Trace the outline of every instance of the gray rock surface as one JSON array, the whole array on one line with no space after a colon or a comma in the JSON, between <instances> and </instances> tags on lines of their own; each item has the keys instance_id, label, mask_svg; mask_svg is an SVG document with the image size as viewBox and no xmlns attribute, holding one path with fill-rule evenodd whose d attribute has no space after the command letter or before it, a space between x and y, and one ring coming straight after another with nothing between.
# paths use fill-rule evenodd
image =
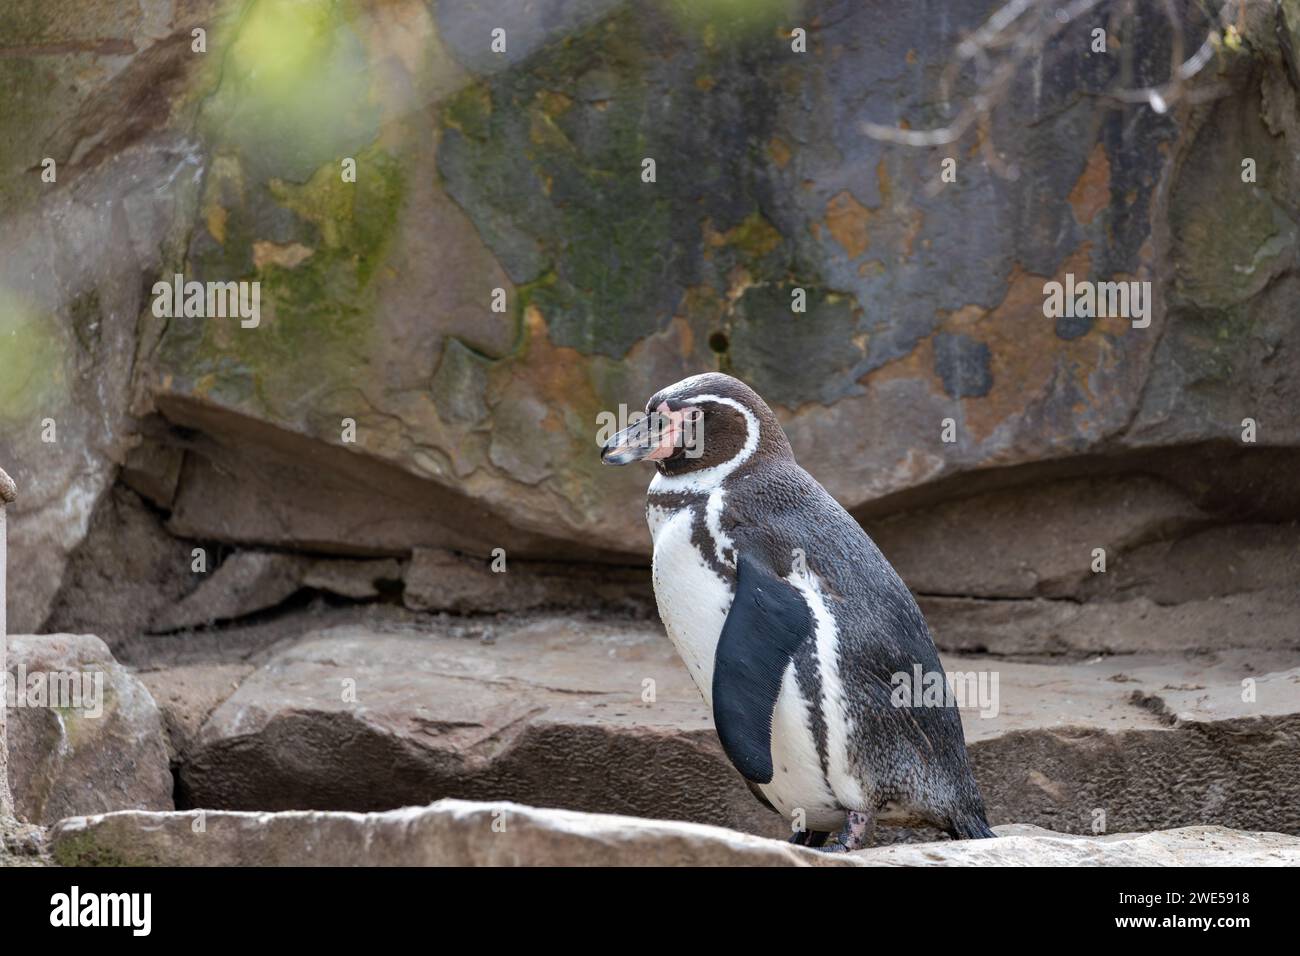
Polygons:
<instances>
[{"instance_id":1,"label":"gray rock surface","mask_svg":"<svg viewBox=\"0 0 1300 956\"><path fill-rule=\"evenodd\" d=\"M131 808L161 810L173 808L173 785L162 718L147 688L112 658L105 644L93 635L12 635L9 640L8 670L15 680L25 678L8 710L9 723L10 777L18 815L29 822L45 824L73 815Z\"/></svg>"},{"instance_id":2,"label":"gray rock surface","mask_svg":"<svg viewBox=\"0 0 1300 956\"><path fill-rule=\"evenodd\" d=\"M212 571L201 578L198 586L177 604L164 608L152 621L149 630L158 633L192 628L245 616L274 607L296 592L300 587L309 562L299 555L252 551L239 551L232 555Z\"/></svg>"},{"instance_id":3,"label":"gray rock surface","mask_svg":"<svg viewBox=\"0 0 1300 956\"><path fill-rule=\"evenodd\" d=\"M998 827L1000 839L916 844L831 855L713 826L530 807L516 804L443 800L426 807L367 814L331 812L240 813L236 812L115 813L60 821L50 832L53 860L65 865L108 865L531 866L947 866L970 865L1033 866L1121 865L1132 866L1247 866L1300 864L1300 837L1236 831L1220 827L1195 827L1164 832L1093 837L1070 836L1025 826Z\"/></svg>"},{"instance_id":4,"label":"gray rock surface","mask_svg":"<svg viewBox=\"0 0 1300 956\"><path fill-rule=\"evenodd\" d=\"M174 756L187 751L211 712L237 689L239 685L255 668L248 663L183 665L136 674L156 701L162 715L167 732L170 753Z\"/></svg>"},{"instance_id":5,"label":"gray rock surface","mask_svg":"<svg viewBox=\"0 0 1300 956\"><path fill-rule=\"evenodd\" d=\"M0 814L0 867L41 866L50 864L46 843L46 832L44 828L22 822L6 814Z\"/></svg>"},{"instance_id":6,"label":"gray rock surface","mask_svg":"<svg viewBox=\"0 0 1300 956\"><path fill-rule=\"evenodd\" d=\"M213 711L181 759L181 782L190 805L209 808L270 809L386 809L452 795L481 799L505 797L556 806L781 829L781 822L760 807L725 763L703 703L657 626L550 618L492 626L478 638L405 630L393 634L354 626L322 632L270 657Z\"/></svg>"},{"instance_id":7,"label":"gray rock surface","mask_svg":"<svg viewBox=\"0 0 1300 956\"><path fill-rule=\"evenodd\" d=\"M15 628L48 627L59 590L89 609L106 599L102 580L66 573L118 479L162 511L171 535L239 548L406 561L416 548L534 560L645 563L644 474L603 470L596 459L597 418L689 373L721 366L745 378L776 405L802 463L861 519L904 518L880 531L918 591L953 600L946 613L955 646L970 646L995 600L1233 601L1206 629L1160 612L1154 631L1204 649L1235 612L1266 617L1275 643L1295 589L1252 590L1253 571L1225 575L1229 593L1160 553L1221 535L1260 558L1293 544L1262 539L1296 517L1296 299L1300 229L1293 5L1249 4L1236 50L1224 45L1198 79L1222 83L1223 95L1197 109L1115 105L1106 89L1166 73L1172 33L1161 15L1126 24L1125 57L1086 55L1086 23L1073 24L994 114L985 142L1019 170L1001 178L967 139L953 146L958 180L933 191L938 151L895 148L863 134L861 121L930 123L940 76L959 42L997 3L969 2L939 18L918 4L875 10L816 0L803 7L811 47L793 54L782 8L544 0L526 6L364 0L349 14L322 8L296 63L274 96L255 78L257 35L278 25L266 8L212 32L208 56L189 54L189 28L219 5L143 0L129 10L48 0L42 16L7 18L0 127L0 359L0 454L26 489L13 512ZM256 330L196 317L155 318L143 289L177 271L196 279L262 282L264 321ZM1118 318L1053 321L1042 316L1044 283L1069 275L1151 282L1155 308L1145 329ZM998 642L1024 649L1060 619L1036 608ZM1113 549L1113 578L1089 578L1090 547ZM1198 6L1186 6L1188 50L1211 27ZM59 163L58 182L41 183L34 145ZM362 174L344 189L335 165L353 156ZM486 47L498 19L510 36L505 54ZM1105 620L1088 619L1086 647L1101 646ZM1258 160L1258 182L1241 182L1240 156ZM660 163L653 185L637 176L647 155ZM789 311L794 288L808 292L808 312ZM1258 422L1258 442L1241 442L1242 419ZM322 109L321 103L371 103L369 110ZM958 424L957 442L939 439L946 418ZM44 420L57 422L58 441L41 441Z\"/></svg>"},{"instance_id":8,"label":"gray rock surface","mask_svg":"<svg viewBox=\"0 0 1300 956\"><path fill-rule=\"evenodd\" d=\"M180 757L181 780L192 806L238 809L383 809L450 796L698 821L774 836L785 832L785 823L755 802L720 751L706 708L657 623L546 616L484 624L477 639L434 628L353 626L324 630L264 657L260 667L216 707ZM1051 665L945 655L948 672L972 673L997 693L962 711L967 738L993 822L1021 821L1087 833L1099 818L1107 831L1159 829L1212 822L1243 828L1300 832L1300 815L1276 794L1300 792L1300 672L1287 652L1226 651L1214 656L1130 655Z\"/></svg>"},{"instance_id":9,"label":"gray rock surface","mask_svg":"<svg viewBox=\"0 0 1300 956\"><path fill-rule=\"evenodd\" d=\"M643 568L565 564L557 562L510 561L506 555L503 571L493 571L491 562L431 549L416 549L405 571L403 602L412 609L460 612L492 612L529 610L539 608L577 608L614 607L648 610L654 605L649 576Z\"/></svg>"}]
</instances>

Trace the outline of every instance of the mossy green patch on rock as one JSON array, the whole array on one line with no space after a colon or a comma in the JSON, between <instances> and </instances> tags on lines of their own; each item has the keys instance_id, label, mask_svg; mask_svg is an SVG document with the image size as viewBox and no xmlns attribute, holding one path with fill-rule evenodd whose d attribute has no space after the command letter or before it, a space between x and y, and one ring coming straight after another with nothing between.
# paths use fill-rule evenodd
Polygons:
<instances>
[{"instance_id":1,"label":"mossy green patch on rock","mask_svg":"<svg viewBox=\"0 0 1300 956\"><path fill-rule=\"evenodd\" d=\"M490 133L490 121L492 109L491 95L486 85L476 83L468 85L447 101L442 110L442 122L472 139L482 141L487 139Z\"/></svg>"},{"instance_id":2,"label":"mossy green patch on rock","mask_svg":"<svg viewBox=\"0 0 1300 956\"><path fill-rule=\"evenodd\" d=\"M44 413L57 410L66 401L67 381L63 357L63 338L49 316L43 315L17 295L0 286L0 415L0 419L30 425Z\"/></svg>"},{"instance_id":3,"label":"mossy green patch on rock","mask_svg":"<svg viewBox=\"0 0 1300 956\"><path fill-rule=\"evenodd\" d=\"M698 32L709 47L713 48L757 35L771 35L781 28L789 28L792 18L797 16L800 6L799 0L664 0L663 6L675 20L685 28Z\"/></svg>"},{"instance_id":4,"label":"mossy green patch on rock","mask_svg":"<svg viewBox=\"0 0 1300 956\"><path fill-rule=\"evenodd\" d=\"M282 205L319 229L327 259L331 253L354 263L359 286L364 286L370 281L395 230L404 187L402 167L396 158L377 148L368 150L358 157L358 167L362 172L356 183L344 182L337 168L327 166L320 168L305 186L273 180L270 185L271 192Z\"/></svg>"},{"instance_id":5,"label":"mossy green patch on rock","mask_svg":"<svg viewBox=\"0 0 1300 956\"><path fill-rule=\"evenodd\" d=\"M780 247L783 239L774 226L756 209L739 224L722 237L722 243L734 247L750 260L759 260Z\"/></svg>"},{"instance_id":6,"label":"mossy green patch on rock","mask_svg":"<svg viewBox=\"0 0 1300 956\"><path fill-rule=\"evenodd\" d=\"M863 358L864 352L846 333L857 326L857 303L853 297L828 291L815 285L805 287L794 281L748 288L741 296L730 332L729 360L732 372L751 384L772 403L795 407L808 399L833 400L834 383ZM793 312L794 291L803 288L806 312ZM798 369L798 377L791 374L792 369Z\"/></svg>"},{"instance_id":7,"label":"mossy green patch on rock","mask_svg":"<svg viewBox=\"0 0 1300 956\"><path fill-rule=\"evenodd\" d=\"M599 210L567 205L563 230L570 238L554 284L537 288L533 297L552 322L556 343L595 353L620 354L645 334L647 325L655 322L654 314L647 315L646 305L658 305L661 318L666 318L674 304L662 292L670 283L674 246L667 240L672 212L662 200L645 203L624 200L615 202L622 216L604 217Z\"/></svg>"},{"instance_id":8,"label":"mossy green patch on rock","mask_svg":"<svg viewBox=\"0 0 1300 956\"><path fill-rule=\"evenodd\" d=\"M624 9L532 57L525 69L498 75L462 92L443 112L444 135L439 160L448 191L468 213L484 239L544 317L552 343L588 354L622 357L635 342L666 327L690 288L704 283L725 294L734 265L743 264L764 281L778 281L787 271L792 247L760 209L758 180L747 148L729 149L749 140L765 142L763 98L776 94L759 79L723 94L692 79L701 63L723 75L738 65L730 60L772 56L767 41L721 52L677 20L651 8ZM716 165L683 162L688 156L718 156ZM703 223L708 223L717 242L706 250Z\"/></svg>"},{"instance_id":9,"label":"mossy green patch on rock","mask_svg":"<svg viewBox=\"0 0 1300 956\"><path fill-rule=\"evenodd\" d=\"M194 274L208 280L260 281L262 321L258 328L241 328L237 319L172 318L163 340L163 365L184 378L179 384L201 394L238 404L252 401L267 412L291 415L303 398L331 390L352 390L366 363L374 302L373 280L394 235L405 186L400 161L377 147L358 154L358 182L344 184L334 164L323 165L303 186L275 180L250 192L261 198L258 215L262 226L280 224L276 240L260 237L247 201L209 216L209 225L199 231L190 249ZM208 201L216 204L223 190L213 187ZM211 234L213 219L220 221L220 238ZM279 210L281 217L268 216L268 209Z\"/></svg>"},{"instance_id":10,"label":"mossy green patch on rock","mask_svg":"<svg viewBox=\"0 0 1300 956\"><path fill-rule=\"evenodd\" d=\"M431 391L440 414L448 423L470 428L485 420L488 415L486 396L488 371L491 361L476 353L455 338L449 338L445 342L441 359L431 385Z\"/></svg>"},{"instance_id":11,"label":"mossy green patch on rock","mask_svg":"<svg viewBox=\"0 0 1300 956\"><path fill-rule=\"evenodd\" d=\"M1174 289L1179 299L1205 307L1226 307L1243 301L1260 290L1278 263L1287 261L1296 242L1296 227L1265 191L1243 184L1235 184L1210 198L1181 195L1171 206L1170 221L1180 252Z\"/></svg>"},{"instance_id":12,"label":"mossy green patch on rock","mask_svg":"<svg viewBox=\"0 0 1300 956\"><path fill-rule=\"evenodd\" d=\"M524 68L498 74L462 91L442 113L443 136L438 165L448 189L516 282L524 307L537 306L553 345L612 359L623 358L635 344L666 330L675 316L683 317L699 343L735 321L742 297L750 286L780 286L796 273L817 287L816 268L797 262L797 242L777 226L768 153L756 145L768 142L780 86L772 80L786 60L773 30L731 29L755 11L717 3L706 9L624 8L532 56ZM782 4L768 5L756 15L761 22ZM723 368L732 356L716 349Z\"/></svg>"},{"instance_id":13,"label":"mossy green patch on rock","mask_svg":"<svg viewBox=\"0 0 1300 956\"><path fill-rule=\"evenodd\" d=\"M146 862L124 852L120 847L102 844L96 833L86 831L75 834L65 833L61 840L54 846L51 854L54 862L61 866L70 867L115 867L145 865L162 861L154 861Z\"/></svg>"}]
</instances>

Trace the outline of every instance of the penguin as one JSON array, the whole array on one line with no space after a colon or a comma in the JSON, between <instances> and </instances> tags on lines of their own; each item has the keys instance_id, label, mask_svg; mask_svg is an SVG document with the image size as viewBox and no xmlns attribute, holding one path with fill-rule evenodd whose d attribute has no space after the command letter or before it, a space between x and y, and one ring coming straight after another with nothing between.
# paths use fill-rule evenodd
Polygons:
<instances>
[{"instance_id":1,"label":"penguin","mask_svg":"<svg viewBox=\"0 0 1300 956\"><path fill-rule=\"evenodd\" d=\"M661 622L711 712L723 751L758 799L791 822L792 842L838 853L870 846L877 823L937 826L955 839L994 837L970 766L958 710L952 700L896 692L912 675L944 673L930 631L909 589L863 529L795 459L788 438L770 407L746 384L724 373L704 373L663 388L646 403L645 416L605 442L600 455L605 464L654 463L645 509L653 544L653 584Z\"/></svg>"}]
</instances>

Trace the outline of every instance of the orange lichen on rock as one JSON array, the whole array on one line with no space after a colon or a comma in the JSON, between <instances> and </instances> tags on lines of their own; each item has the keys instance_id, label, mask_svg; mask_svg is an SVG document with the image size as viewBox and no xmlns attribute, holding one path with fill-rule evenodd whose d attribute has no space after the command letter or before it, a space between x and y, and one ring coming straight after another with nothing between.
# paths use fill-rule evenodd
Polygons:
<instances>
[{"instance_id":1,"label":"orange lichen on rock","mask_svg":"<svg viewBox=\"0 0 1300 956\"><path fill-rule=\"evenodd\" d=\"M578 408L598 409L600 404L593 390L588 373L590 359L576 349L552 344L544 317L536 305L529 305L525 311L526 349L522 361L509 363L509 376L531 386L529 390L546 404L548 411L540 426L547 431L558 432L565 430L564 410Z\"/></svg>"},{"instance_id":2,"label":"orange lichen on rock","mask_svg":"<svg viewBox=\"0 0 1300 956\"><path fill-rule=\"evenodd\" d=\"M260 271L270 265L274 265L289 269L295 268L313 255L314 250L299 243L279 244L270 241L260 240L253 243L253 254L255 267Z\"/></svg>"},{"instance_id":3,"label":"orange lichen on rock","mask_svg":"<svg viewBox=\"0 0 1300 956\"><path fill-rule=\"evenodd\" d=\"M826 209L825 223L832 236L850 258L856 258L863 254L870 246L870 238L867 226L873 215L872 211L858 202L848 190L839 193L828 202Z\"/></svg>"},{"instance_id":4,"label":"orange lichen on rock","mask_svg":"<svg viewBox=\"0 0 1300 956\"><path fill-rule=\"evenodd\" d=\"M1015 267L1008 281L1006 295L1001 303L973 324L968 331L989 346L993 386L985 397L963 399L964 423L976 440L987 438L1000 424L1019 416L1049 394L1060 373L1071 375L1079 394L1091 400L1072 410L1076 418L1086 416L1095 404L1121 398L1096 394L1094 373L1114 367L1116 347L1109 337L1122 334L1129 326L1128 318L1095 318L1089 332L1075 339L1063 339L1056 334L1056 321L1044 315L1045 284L1053 279L1032 274ZM1068 273L1089 278L1091 269L1091 244L1085 242L1061 264L1054 279L1060 280Z\"/></svg>"},{"instance_id":5,"label":"orange lichen on rock","mask_svg":"<svg viewBox=\"0 0 1300 956\"><path fill-rule=\"evenodd\" d=\"M211 203L205 208L204 213L205 222L209 233L219 244L225 245L225 234L228 212L225 208L216 203Z\"/></svg>"},{"instance_id":6,"label":"orange lichen on rock","mask_svg":"<svg viewBox=\"0 0 1300 956\"><path fill-rule=\"evenodd\" d=\"M1099 142L1094 146L1083 172L1067 197L1076 219L1081 225L1089 225L1093 220L1110 202L1110 163L1104 145Z\"/></svg>"},{"instance_id":7,"label":"orange lichen on rock","mask_svg":"<svg viewBox=\"0 0 1300 956\"><path fill-rule=\"evenodd\" d=\"M946 316L934 333L918 341L910 353L869 373L861 381L872 386L899 379L923 380L934 395L945 395L943 383L936 369L934 336L943 332L970 336L988 347L992 385L986 395L962 397L963 426L977 443L988 438L1000 425L1020 417L1052 393L1062 375L1069 375L1080 398L1071 404L1070 414L1077 419L1088 418L1102 402L1119 401L1122 397L1097 394L1097 387L1105 382L1096 373L1109 377L1118 373L1120 356L1113 340L1128 329L1130 320L1122 317L1095 318L1089 332L1071 340L1058 337L1054 320L1044 315L1045 285L1053 279L1023 271L1017 264L1010 274L1004 299L991 310L970 304ZM1057 281L1070 272L1081 278L1089 277L1091 266L1090 244L1084 243L1057 269Z\"/></svg>"}]
</instances>

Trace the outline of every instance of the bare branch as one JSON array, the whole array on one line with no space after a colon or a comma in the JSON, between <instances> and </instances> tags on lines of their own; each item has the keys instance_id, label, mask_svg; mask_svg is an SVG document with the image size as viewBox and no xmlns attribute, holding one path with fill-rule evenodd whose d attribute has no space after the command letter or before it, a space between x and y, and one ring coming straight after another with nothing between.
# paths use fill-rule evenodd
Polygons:
<instances>
[{"instance_id":1,"label":"bare branch","mask_svg":"<svg viewBox=\"0 0 1300 956\"><path fill-rule=\"evenodd\" d=\"M867 121L859 127L865 134L880 141L921 148L949 145L961 139L974 127L985 129L984 148L992 166L1014 176L1014 168L1003 165L988 141L989 114L1006 99L1018 74L1032 60L1039 57L1067 26L1102 4L1105 0L1076 0L1049 14L1050 0L1008 0L958 45L940 80L940 98L946 105L959 76L974 67L974 91L952 121L942 126L926 129L909 129ZM1171 71L1169 81L1159 86L1117 90L1096 94L1124 103L1144 103L1160 114L1178 101L1199 102L1207 98L1203 90L1189 97L1188 82L1206 67L1218 48L1220 29L1211 30L1190 58L1184 59L1184 37L1175 0L1162 0L1163 11L1171 29ZM1219 12L1219 27L1227 26L1237 2L1229 0ZM1118 19L1131 22L1136 5L1128 1Z\"/></svg>"}]
</instances>

